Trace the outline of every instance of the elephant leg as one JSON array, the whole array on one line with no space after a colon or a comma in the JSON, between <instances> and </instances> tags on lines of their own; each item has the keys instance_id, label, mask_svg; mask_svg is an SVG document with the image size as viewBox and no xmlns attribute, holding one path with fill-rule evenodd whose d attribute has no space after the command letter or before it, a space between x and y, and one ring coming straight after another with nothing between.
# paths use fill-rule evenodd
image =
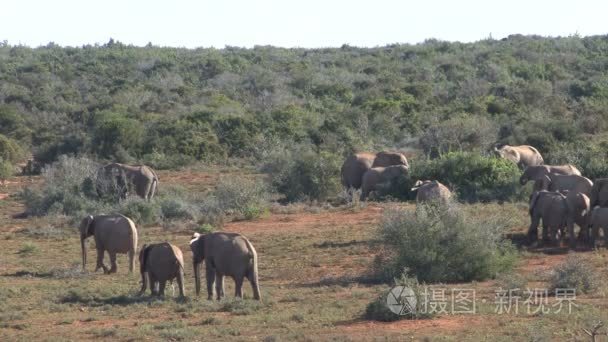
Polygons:
<instances>
[{"instance_id":1,"label":"elephant leg","mask_svg":"<svg viewBox=\"0 0 608 342\"><path fill-rule=\"evenodd\" d=\"M206 264L206 276L207 284L208 300L213 300L213 286L215 282L215 271L211 266L210 268L210 263Z\"/></svg>"},{"instance_id":2,"label":"elephant leg","mask_svg":"<svg viewBox=\"0 0 608 342\"><path fill-rule=\"evenodd\" d=\"M140 296L144 294L147 288L147 284L150 282L149 278L149 274L148 272L144 272L142 276L142 286L139 293L137 294Z\"/></svg>"},{"instance_id":3,"label":"elephant leg","mask_svg":"<svg viewBox=\"0 0 608 342\"><path fill-rule=\"evenodd\" d=\"M109 252L111 265L111 269L110 269L109 273L116 273L117 271L116 252Z\"/></svg>"},{"instance_id":4,"label":"elephant leg","mask_svg":"<svg viewBox=\"0 0 608 342\"><path fill-rule=\"evenodd\" d=\"M550 236L550 227L543 222L543 226L542 237L544 242L546 242L550 241L549 234Z\"/></svg>"},{"instance_id":5,"label":"elephant leg","mask_svg":"<svg viewBox=\"0 0 608 342\"><path fill-rule=\"evenodd\" d=\"M242 287L244 276L240 275L234 277L235 285L235 297L238 298L242 298Z\"/></svg>"},{"instance_id":6,"label":"elephant leg","mask_svg":"<svg viewBox=\"0 0 608 342\"><path fill-rule=\"evenodd\" d=\"M599 235L599 225L595 224L592 225L592 230L591 234L590 243L592 247L595 247L595 244L597 239Z\"/></svg>"},{"instance_id":7,"label":"elephant leg","mask_svg":"<svg viewBox=\"0 0 608 342\"><path fill-rule=\"evenodd\" d=\"M129 273L132 273L134 269L135 263L135 250L131 250L128 252L129 264Z\"/></svg>"},{"instance_id":8,"label":"elephant leg","mask_svg":"<svg viewBox=\"0 0 608 342\"><path fill-rule=\"evenodd\" d=\"M247 277L251 285L254 296L254 299L259 300L261 299L260 294L258 281L256 278L255 274L251 268L247 273Z\"/></svg>"},{"instance_id":9,"label":"elephant leg","mask_svg":"<svg viewBox=\"0 0 608 342\"><path fill-rule=\"evenodd\" d=\"M216 294L217 300L221 300L222 297L224 297L224 276L218 272L216 272Z\"/></svg>"},{"instance_id":10,"label":"elephant leg","mask_svg":"<svg viewBox=\"0 0 608 342\"><path fill-rule=\"evenodd\" d=\"M152 199L152 183L148 183L146 186L145 191L145 199L149 201Z\"/></svg>"},{"instance_id":11,"label":"elephant leg","mask_svg":"<svg viewBox=\"0 0 608 342\"><path fill-rule=\"evenodd\" d=\"M535 216L531 216L531 223L528 230L528 239L530 243L536 242L538 238L538 228L540 220L540 218Z\"/></svg>"},{"instance_id":12,"label":"elephant leg","mask_svg":"<svg viewBox=\"0 0 608 342\"><path fill-rule=\"evenodd\" d=\"M163 297L165 296L166 280L161 280L163 281L159 281L159 294L162 298Z\"/></svg>"},{"instance_id":13,"label":"elephant leg","mask_svg":"<svg viewBox=\"0 0 608 342\"><path fill-rule=\"evenodd\" d=\"M98 248L97 251L97 262L95 271L99 270L101 267L106 275L108 272L109 274L108 269L103 263L104 255L105 251L102 249Z\"/></svg>"},{"instance_id":14,"label":"elephant leg","mask_svg":"<svg viewBox=\"0 0 608 342\"><path fill-rule=\"evenodd\" d=\"M151 294L153 296L157 296L158 294L158 281L156 277L151 273L149 273L149 278Z\"/></svg>"},{"instance_id":15,"label":"elephant leg","mask_svg":"<svg viewBox=\"0 0 608 342\"><path fill-rule=\"evenodd\" d=\"M569 247L573 249L576 248L576 238L574 230L574 222L568 222L568 233L569 243Z\"/></svg>"},{"instance_id":16,"label":"elephant leg","mask_svg":"<svg viewBox=\"0 0 608 342\"><path fill-rule=\"evenodd\" d=\"M183 269L182 271L181 268L177 277L177 282L179 290L179 294L180 298L186 297L185 296L184 277Z\"/></svg>"}]
</instances>

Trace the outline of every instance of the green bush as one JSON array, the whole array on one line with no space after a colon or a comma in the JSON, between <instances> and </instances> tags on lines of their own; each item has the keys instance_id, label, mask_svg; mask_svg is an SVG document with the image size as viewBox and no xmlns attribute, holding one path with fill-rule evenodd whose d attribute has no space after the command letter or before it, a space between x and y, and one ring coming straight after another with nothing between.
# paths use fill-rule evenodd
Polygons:
<instances>
[{"instance_id":1,"label":"green bush","mask_svg":"<svg viewBox=\"0 0 608 342\"><path fill-rule=\"evenodd\" d=\"M159 200L160 204L160 209L162 218L166 220L180 219L183 220L197 220L200 215L200 212L196 205L184 199L175 197L176 198L164 198Z\"/></svg>"},{"instance_id":2,"label":"green bush","mask_svg":"<svg viewBox=\"0 0 608 342\"><path fill-rule=\"evenodd\" d=\"M608 177L608 141L604 140L588 142L561 144L549 154L546 157L546 164L557 165L570 163L579 168L584 176L591 179L604 178Z\"/></svg>"},{"instance_id":3,"label":"green bush","mask_svg":"<svg viewBox=\"0 0 608 342\"><path fill-rule=\"evenodd\" d=\"M159 205L154 201L148 201L139 197L133 196L128 196L125 200L121 201L115 211L132 219L135 223L143 225L153 224L158 222L162 214Z\"/></svg>"},{"instance_id":4,"label":"green bush","mask_svg":"<svg viewBox=\"0 0 608 342\"><path fill-rule=\"evenodd\" d=\"M43 169L42 176L44 183L43 187L39 189L26 188L21 194L25 202L26 207L26 211L29 215L42 216L49 214L59 214L77 217L82 215L91 213L102 212L108 208L106 204L95 200L92 194L92 181L98 168L97 164L86 158L78 158L61 156L58 161Z\"/></svg>"},{"instance_id":5,"label":"green bush","mask_svg":"<svg viewBox=\"0 0 608 342\"><path fill-rule=\"evenodd\" d=\"M270 195L267 184L263 180L257 179L253 179L242 176L222 176L213 194L218 201L218 205L225 214L250 219L258 217L267 210L269 205Z\"/></svg>"},{"instance_id":6,"label":"green bush","mask_svg":"<svg viewBox=\"0 0 608 342\"><path fill-rule=\"evenodd\" d=\"M2 181L6 180L14 174L14 166L8 161L0 157L0 181Z\"/></svg>"},{"instance_id":7,"label":"green bush","mask_svg":"<svg viewBox=\"0 0 608 342\"><path fill-rule=\"evenodd\" d=\"M0 158L7 161L14 163L19 161L23 157L24 153L22 149L17 142L1 134L0 135Z\"/></svg>"},{"instance_id":8,"label":"green bush","mask_svg":"<svg viewBox=\"0 0 608 342\"><path fill-rule=\"evenodd\" d=\"M470 216L457 204L453 203L446 206L418 206L416 210L392 210L385 212L379 232L380 238L391 252L391 260L385 263L383 272L377 272L389 280L407 267L411 275L424 282L465 282L490 278L511 268L516 258L516 253L511 244L503 239L503 233L507 221L504 217L492 216L485 218Z\"/></svg>"},{"instance_id":9,"label":"green bush","mask_svg":"<svg viewBox=\"0 0 608 342\"><path fill-rule=\"evenodd\" d=\"M342 158L329 152L296 151L288 152L286 151L270 157L270 161L263 166L263 171L269 173L272 184L279 193L283 194L288 201L316 200L323 201L337 194L341 188L340 179L340 170Z\"/></svg>"},{"instance_id":10,"label":"green bush","mask_svg":"<svg viewBox=\"0 0 608 342\"><path fill-rule=\"evenodd\" d=\"M412 160L408 178L400 178L395 180L390 184L378 187L377 194L380 198L389 197L404 200L413 200L416 196L415 192L410 191L417 180L438 180L455 192L459 199L466 202L509 201L526 199L524 191L518 182L521 172L514 163L499 158L483 156L477 152L453 152L436 159L418 159Z\"/></svg>"},{"instance_id":11,"label":"green bush","mask_svg":"<svg viewBox=\"0 0 608 342\"><path fill-rule=\"evenodd\" d=\"M553 293L557 289L575 289L579 293L589 293L594 291L598 285L598 280L595 274L596 271L582 258L573 256L569 256L565 262L555 267L550 282L550 289Z\"/></svg>"}]
</instances>

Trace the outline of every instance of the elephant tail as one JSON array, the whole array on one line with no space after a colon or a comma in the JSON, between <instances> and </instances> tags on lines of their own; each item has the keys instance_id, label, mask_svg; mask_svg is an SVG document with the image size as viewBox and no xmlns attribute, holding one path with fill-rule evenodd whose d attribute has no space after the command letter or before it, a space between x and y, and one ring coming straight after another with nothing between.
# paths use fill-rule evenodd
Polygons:
<instances>
[{"instance_id":1,"label":"elephant tail","mask_svg":"<svg viewBox=\"0 0 608 342\"><path fill-rule=\"evenodd\" d=\"M259 300L261 299L258 277L258 260L257 253L255 249L248 239L244 238L246 243L251 261L250 268L248 273L248 277L252 285L252 289L254 294L254 299Z\"/></svg>"},{"instance_id":2,"label":"elephant tail","mask_svg":"<svg viewBox=\"0 0 608 342\"><path fill-rule=\"evenodd\" d=\"M149 254L150 251L152 246L151 246L144 244L140 252L140 273L143 275L146 271L146 265Z\"/></svg>"}]
</instances>

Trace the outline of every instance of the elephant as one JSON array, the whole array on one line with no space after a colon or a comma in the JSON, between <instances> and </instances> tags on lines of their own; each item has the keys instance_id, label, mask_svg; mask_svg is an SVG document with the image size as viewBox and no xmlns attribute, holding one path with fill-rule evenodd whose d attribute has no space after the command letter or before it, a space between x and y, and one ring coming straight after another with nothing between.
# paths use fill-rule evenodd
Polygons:
<instances>
[{"instance_id":1,"label":"elephant","mask_svg":"<svg viewBox=\"0 0 608 342\"><path fill-rule=\"evenodd\" d=\"M383 151L378 153L377 153L375 158L371 167L373 168L378 167L385 167L395 165L403 165L409 169L409 164L406 158L402 153L396 152L391 152Z\"/></svg>"},{"instance_id":2,"label":"elephant","mask_svg":"<svg viewBox=\"0 0 608 342\"><path fill-rule=\"evenodd\" d=\"M566 202L566 197L562 193L542 190L533 193L530 200L529 209L529 213L531 221L528 231L528 238L531 244L538 240L538 226L541 219L543 224L543 240L554 242L558 231L562 230L567 225L568 219L568 206Z\"/></svg>"},{"instance_id":3,"label":"elephant","mask_svg":"<svg viewBox=\"0 0 608 342\"><path fill-rule=\"evenodd\" d=\"M533 193L531 197L529 213L531 218L531 224L528 233L529 241L534 242L537 238L537 227L541 218L543 221L543 240L547 240L550 233L551 240L555 242L555 237L559 231L563 236L564 228L567 228L570 248L576 248L576 239L574 231L574 223L580 227L579 240L585 236L588 229L588 216L590 212L589 197L584 194L571 191L567 191L564 193L541 190Z\"/></svg>"},{"instance_id":4,"label":"elephant","mask_svg":"<svg viewBox=\"0 0 608 342\"><path fill-rule=\"evenodd\" d=\"M536 181L541 179L547 175L551 174L570 175L575 175L582 176L581 172L572 164L561 165L553 166L549 165L533 166L527 167L520 178L520 184L525 185L529 181Z\"/></svg>"},{"instance_id":5,"label":"elephant","mask_svg":"<svg viewBox=\"0 0 608 342\"><path fill-rule=\"evenodd\" d=\"M177 280L180 297L184 297L185 293L184 284L184 264L182 251L178 247L167 242L155 244L144 245L139 253L140 270L142 281L142 286L139 294L143 295L147 288L148 282L150 285L151 294L154 295L164 296L164 292L167 281Z\"/></svg>"},{"instance_id":6,"label":"elephant","mask_svg":"<svg viewBox=\"0 0 608 342\"><path fill-rule=\"evenodd\" d=\"M254 299L261 300L258 278L258 257L255 249L248 239L242 235L235 233L216 232L202 235L195 233L190 243L190 247L193 254L193 263L195 282L195 288L197 296L200 294L200 264L205 261L206 268L206 275L208 300L213 300L213 286L215 282L217 300L220 300L224 295L224 276L232 277L235 282L235 297L242 298L242 286L245 276L252 286Z\"/></svg>"},{"instance_id":7,"label":"elephant","mask_svg":"<svg viewBox=\"0 0 608 342\"><path fill-rule=\"evenodd\" d=\"M108 190L114 188L113 190L118 189L119 197L123 199L129 195L129 191L133 189L138 196L147 200L151 200L155 194L158 186L158 177L155 171L151 168L145 165L128 165L117 163L110 163L98 169L97 176L96 188L98 195L102 196Z\"/></svg>"},{"instance_id":8,"label":"elephant","mask_svg":"<svg viewBox=\"0 0 608 342\"><path fill-rule=\"evenodd\" d=\"M549 174L535 181L535 190L562 191L569 191L577 193L582 193L590 197L593 185L593 182L587 178L582 176L576 175Z\"/></svg>"},{"instance_id":9,"label":"elephant","mask_svg":"<svg viewBox=\"0 0 608 342\"><path fill-rule=\"evenodd\" d=\"M362 152L361 153L357 153L350 156L346 159L341 168L341 181L343 186L348 189L350 188L359 189L361 188L363 175L372 167L376 155L372 153Z\"/></svg>"},{"instance_id":10,"label":"elephant","mask_svg":"<svg viewBox=\"0 0 608 342\"><path fill-rule=\"evenodd\" d=\"M348 157L343 164L341 168L341 181L343 186L348 189L349 188L360 189L362 185L362 180L365 173L373 167L385 167L395 165L403 165L409 169L409 165L405 156L398 152L392 152L382 151L377 154L365 152L356 153Z\"/></svg>"},{"instance_id":11,"label":"elephant","mask_svg":"<svg viewBox=\"0 0 608 342\"><path fill-rule=\"evenodd\" d=\"M394 180L401 176L407 176L409 168L404 165L392 165L385 167L377 167L369 169L363 176L362 181L362 187L361 200L365 200L369 195L369 193L377 189L377 185Z\"/></svg>"},{"instance_id":12,"label":"elephant","mask_svg":"<svg viewBox=\"0 0 608 342\"><path fill-rule=\"evenodd\" d=\"M592 188L590 199L591 203L590 202L591 207L599 206L602 207L608 207L608 178L601 178L595 180Z\"/></svg>"},{"instance_id":13,"label":"elephant","mask_svg":"<svg viewBox=\"0 0 608 342\"><path fill-rule=\"evenodd\" d=\"M451 191L444 185L438 181L423 180L418 180L415 184L411 191L417 191L416 199L417 203L427 202L432 201L438 201L445 204L451 199L452 195Z\"/></svg>"},{"instance_id":14,"label":"elephant","mask_svg":"<svg viewBox=\"0 0 608 342\"><path fill-rule=\"evenodd\" d=\"M542 156L537 149L531 146L527 145L512 146L508 145L503 145L499 148L497 144L494 148L495 153L499 155L500 157L511 161L518 165L520 168L524 169L531 166L535 166L542 165L544 161Z\"/></svg>"},{"instance_id":15,"label":"elephant","mask_svg":"<svg viewBox=\"0 0 608 342\"><path fill-rule=\"evenodd\" d=\"M567 226L568 230L569 242L571 248L576 248L576 242L574 232L574 224L578 225L580 229L579 232L579 240L586 240L588 236L589 220L591 212L590 199L586 194L567 191L562 192L566 197L566 203L568 207Z\"/></svg>"},{"instance_id":16,"label":"elephant","mask_svg":"<svg viewBox=\"0 0 608 342\"><path fill-rule=\"evenodd\" d=\"M113 215L101 215L93 216L89 215L82 220L80 226L80 233L81 241L83 270L86 269L87 258L86 239L90 236L94 236L97 252L97 263L95 271L102 268L106 274L117 272L116 253L127 253L129 258L129 272L133 272L135 262L134 257L137 249L138 235L136 227L133 221L127 217L119 214ZM110 271L103 263L104 253L106 250L109 254L111 263Z\"/></svg>"},{"instance_id":17,"label":"elephant","mask_svg":"<svg viewBox=\"0 0 608 342\"><path fill-rule=\"evenodd\" d=\"M590 221L591 231L591 244L594 248L596 245L596 241L599 236L599 229L602 228L603 230L605 246L608 246L608 208L595 206L592 211Z\"/></svg>"}]
</instances>

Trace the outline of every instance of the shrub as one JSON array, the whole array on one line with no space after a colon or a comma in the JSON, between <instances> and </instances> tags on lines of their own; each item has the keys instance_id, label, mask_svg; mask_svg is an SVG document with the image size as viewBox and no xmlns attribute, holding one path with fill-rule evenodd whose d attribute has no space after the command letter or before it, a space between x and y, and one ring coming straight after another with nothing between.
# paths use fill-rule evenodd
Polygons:
<instances>
[{"instance_id":1,"label":"shrub","mask_svg":"<svg viewBox=\"0 0 608 342\"><path fill-rule=\"evenodd\" d=\"M387 301L387 296L395 296L391 292L392 289L384 292L368 305L365 312L364 317L369 320L372 320L388 322L404 319L411 319L428 318L432 317L432 313L422 311L424 300L423 288L416 279L408 276L404 273L400 278L394 280L394 286L404 286L412 290L416 300L416 306L413 311L405 314L397 314L390 310Z\"/></svg>"},{"instance_id":2,"label":"shrub","mask_svg":"<svg viewBox=\"0 0 608 342\"><path fill-rule=\"evenodd\" d=\"M259 217L263 212L267 211L269 204L269 196L268 187L265 182L259 179L252 179L241 176L223 176L220 180L213 194L217 200L220 208L225 214L234 215L248 219Z\"/></svg>"},{"instance_id":3,"label":"shrub","mask_svg":"<svg viewBox=\"0 0 608 342\"><path fill-rule=\"evenodd\" d=\"M14 174L14 168L13 166L9 161L5 160L1 157L0 158L0 181L4 181L10 177Z\"/></svg>"},{"instance_id":4,"label":"shrub","mask_svg":"<svg viewBox=\"0 0 608 342\"><path fill-rule=\"evenodd\" d=\"M212 196L208 196L204 198L200 204L201 220L200 218L199 223L203 224L207 224L218 227L222 226L224 222L224 213L216 197Z\"/></svg>"},{"instance_id":5,"label":"shrub","mask_svg":"<svg viewBox=\"0 0 608 342\"><path fill-rule=\"evenodd\" d=\"M471 202L496 200L501 201L525 199L525 194L518 182L521 173L515 164L506 160L493 157L487 157L475 152L456 152L446 154L439 158L431 160L421 159L412 161L409 176L396 179L392 183L378 188L377 195L381 198L390 197L405 200L414 200L417 194L410 190L417 180L438 180L454 191L460 200Z\"/></svg>"},{"instance_id":6,"label":"shrub","mask_svg":"<svg viewBox=\"0 0 608 342\"><path fill-rule=\"evenodd\" d=\"M161 211L159 205L154 201L150 201L134 196L128 196L125 200L121 201L116 209L119 213L132 219L136 223L146 225L158 222L161 215Z\"/></svg>"},{"instance_id":7,"label":"shrub","mask_svg":"<svg viewBox=\"0 0 608 342\"><path fill-rule=\"evenodd\" d=\"M45 182L41 189L33 189L27 188L21 193L26 205L26 211L29 215L42 216L51 213L72 216L81 216L87 213L92 213L102 211L106 208L105 204L91 199L91 180L94 176L97 169L97 164L85 158L78 158L61 156L58 161L43 169L42 176Z\"/></svg>"},{"instance_id":8,"label":"shrub","mask_svg":"<svg viewBox=\"0 0 608 342\"><path fill-rule=\"evenodd\" d=\"M390 252L389 260L384 267L384 277L399 275L404 268L408 269L410 274L425 282L449 282L479 280L486 279L511 268L516 258L515 249L503 239L502 234L509 220L498 216L483 218L467 215L455 202L445 206L418 206L417 211L409 210L404 211L390 210L384 215L379 234Z\"/></svg>"},{"instance_id":9,"label":"shrub","mask_svg":"<svg viewBox=\"0 0 608 342\"><path fill-rule=\"evenodd\" d=\"M214 232L216 229L211 224L205 223L195 228L195 232L199 233L200 234L206 234Z\"/></svg>"},{"instance_id":10,"label":"shrub","mask_svg":"<svg viewBox=\"0 0 608 342\"><path fill-rule=\"evenodd\" d=\"M178 219L187 220L197 220L200 214L198 208L192 203L180 198L166 198L160 200L160 209L162 218L166 220Z\"/></svg>"},{"instance_id":11,"label":"shrub","mask_svg":"<svg viewBox=\"0 0 608 342\"><path fill-rule=\"evenodd\" d=\"M18 143L11 139L1 134L0 135L0 158L7 161L12 162L16 162L23 157L23 152L22 148L18 144Z\"/></svg>"},{"instance_id":12,"label":"shrub","mask_svg":"<svg viewBox=\"0 0 608 342\"><path fill-rule=\"evenodd\" d=\"M271 182L278 192L284 195L287 201L315 200L322 201L338 193L340 189L340 170L342 158L329 152L296 151L290 152L285 151L281 153L275 153L270 160L262 169L270 175Z\"/></svg>"},{"instance_id":13,"label":"shrub","mask_svg":"<svg viewBox=\"0 0 608 342\"><path fill-rule=\"evenodd\" d=\"M593 269L586 261L579 257L569 256L565 262L559 265L554 268L552 277L550 281L550 288L553 293L557 289L576 289L577 293L589 293L593 291L597 288L597 280Z\"/></svg>"}]
</instances>

